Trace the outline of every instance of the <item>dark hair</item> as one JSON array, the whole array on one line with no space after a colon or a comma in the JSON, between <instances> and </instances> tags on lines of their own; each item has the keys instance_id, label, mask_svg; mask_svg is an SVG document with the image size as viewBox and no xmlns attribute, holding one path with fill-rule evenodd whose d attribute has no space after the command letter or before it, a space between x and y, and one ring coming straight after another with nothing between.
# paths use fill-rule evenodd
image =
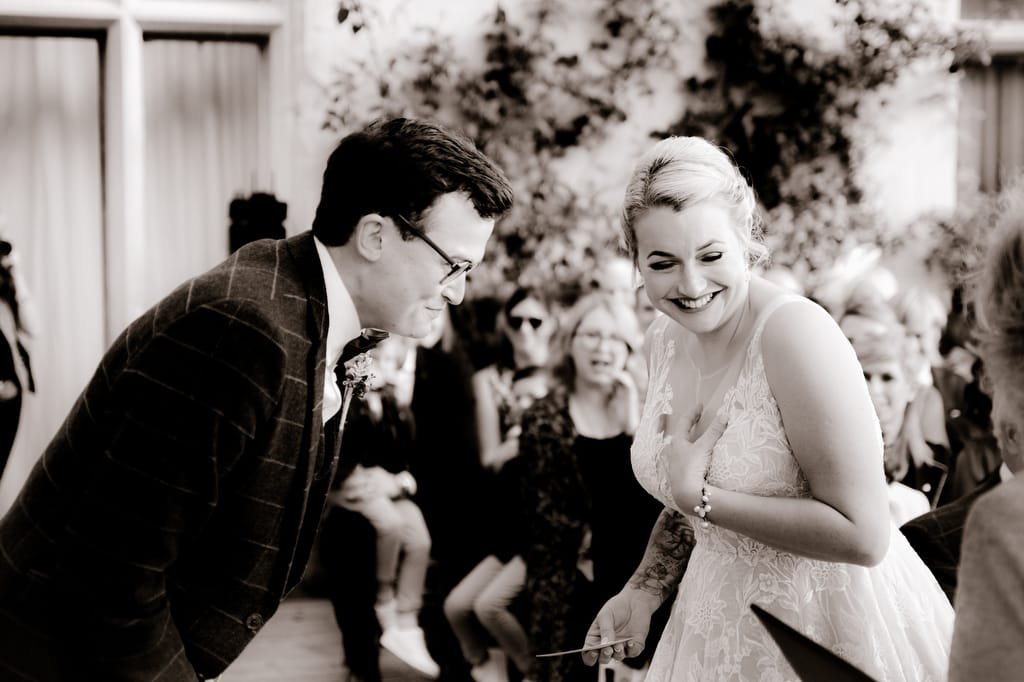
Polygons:
<instances>
[{"instance_id":1,"label":"dark hair","mask_svg":"<svg viewBox=\"0 0 1024 682\"><path fill-rule=\"evenodd\" d=\"M347 242L360 218L373 212L390 217L401 216L415 223L441 195L464 191L481 217L496 218L508 211L512 204L512 190L502 171L468 140L433 123L403 118L374 121L363 130L346 136L329 157L324 174L321 196L312 225L313 232L325 245L338 246Z\"/></svg>"},{"instance_id":2,"label":"dark hair","mask_svg":"<svg viewBox=\"0 0 1024 682\"><path fill-rule=\"evenodd\" d=\"M542 304L549 314L553 313L551 302L541 289L525 286L518 286L502 305L500 313L501 324L496 326L503 332L500 337L497 353L496 362L499 367L515 370L514 349L507 333L507 324L512 310L525 300L534 300Z\"/></svg>"},{"instance_id":3,"label":"dark hair","mask_svg":"<svg viewBox=\"0 0 1024 682\"><path fill-rule=\"evenodd\" d=\"M543 304L546 308L550 309L550 305L548 299L541 290L530 287L519 286L515 289L502 306L502 317L507 321L513 309L523 301L529 299L535 300Z\"/></svg>"}]
</instances>

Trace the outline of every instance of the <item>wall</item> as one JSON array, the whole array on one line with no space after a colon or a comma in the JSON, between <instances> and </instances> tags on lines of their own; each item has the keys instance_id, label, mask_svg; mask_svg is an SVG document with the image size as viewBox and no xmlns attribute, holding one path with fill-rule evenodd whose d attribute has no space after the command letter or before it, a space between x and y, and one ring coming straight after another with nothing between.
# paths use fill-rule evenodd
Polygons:
<instances>
[{"instance_id":1,"label":"wall","mask_svg":"<svg viewBox=\"0 0 1024 682\"><path fill-rule=\"evenodd\" d=\"M315 209L323 164L339 135L321 130L326 102L325 87L331 82L335 66L353 58L386 60L398 47L421 36L424 25L450 36L456 49L468 54L479 48L477 41L496 4L466 0L374 0L373 20L385 24L387 31L363 31L353 36L349 26L337 24L338 0L307 0L295 21L300 51L295 122L297 127L289 228L292 232L307 229ZM882 122L867 149L861 173L870 200L896 231L922 212L953 207L956 199L956 80L935 69L926 69L865 103L866 120ZM606 141L594 149L576 149L558 164L568 181L582 193L606 204L614 215L633 160L650 142L643 131L666 124L677 116L680 99L673 90L671 96L638 97L626 106L631 112L631 120L614 128ZM825 47L838 44L829 16L837 9L834 0L778 0L771 15L784 24L814 33ZM699 73L707 27L705 11L712 1L680 3L688 32L679 47L686 61ZM955 14L956 0L932 0L939 15L947 19ZM579 39L579 32L567 22L564 40ZM895 257L905 267L912 267L918 255ZM678 74L665 79L665 87L674 89Z\"/></svg>"}]
</instances>

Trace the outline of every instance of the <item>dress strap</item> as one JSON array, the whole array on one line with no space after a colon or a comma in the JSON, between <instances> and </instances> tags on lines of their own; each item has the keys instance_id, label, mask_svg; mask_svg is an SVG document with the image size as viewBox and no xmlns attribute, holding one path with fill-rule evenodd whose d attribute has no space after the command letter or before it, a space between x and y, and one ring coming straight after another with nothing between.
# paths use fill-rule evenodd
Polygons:
<instances>
[{"instance_id":1,"label":"dress strap","mask_svg":"<svg viewBox=\"0 0 1024 682\"><path fill-rule=\"evenodd\" d=\"M778 309L786 304L797 301L805 301L808 303L814 303L805 297L795 294L783 294L772 299L760 312L755 322L754 329L749 345L748 350L750 353L755 348L759 347L761 335L766 324L771 315Z\"/></svg>"}]
</instances>

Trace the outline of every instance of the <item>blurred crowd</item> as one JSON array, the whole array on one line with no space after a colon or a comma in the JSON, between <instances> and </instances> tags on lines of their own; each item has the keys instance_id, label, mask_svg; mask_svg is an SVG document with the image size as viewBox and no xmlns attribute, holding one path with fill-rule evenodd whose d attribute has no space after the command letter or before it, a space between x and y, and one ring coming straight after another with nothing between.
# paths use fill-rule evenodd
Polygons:
<instances>
[{"instance_id":1,"label":"blurred crowd","mask_svg":"<svg viewBox=\"0 0 1024 682\"><path fill-rule=\"evenodd\" d=\"M588 272L576 302L555 301L537 288L517 288L505 300L483 300L440 315L433 336L418 341L392 336L371 352L374 375L364 400L354 403L344 434L343 456L320 540L320 559L307 576L309 589L330 595L341 632L346 668L354 679L378 679L381 645L428 677L453 680L639 680L668 614L657 613L643 656L594 669L583 666L580 656L540 657L536 655L578 647L596 610L626 582L640 560L660 506L636 483L629 451L646 389L642 334L656 314L627 257L612 255ZM964 292L907 285L881 264L878 251L860 247L844 255L811 291L788 270L770 267L761 275L820 304L836 319L859 358L884 438L890 512L952 601L955 592L959 537L971 502L1008 476L993 433L985 375L976 347L973 313ZM935 527L937 517L958 532L952 547Z\"/></svg>"}]
</instances>

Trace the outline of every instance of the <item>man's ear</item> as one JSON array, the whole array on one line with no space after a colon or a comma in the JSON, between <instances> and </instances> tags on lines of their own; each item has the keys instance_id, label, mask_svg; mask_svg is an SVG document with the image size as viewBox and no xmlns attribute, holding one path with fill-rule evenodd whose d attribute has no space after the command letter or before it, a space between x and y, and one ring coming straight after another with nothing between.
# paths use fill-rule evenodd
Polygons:
<instances>
[{"instance_id":1,"label":"man's ear","mask_svg":"<svg viewBox=\"0 0 1024 682\"><path fill-rule=\"evenodd\" d=\"M369 261L376 262L380 260L383 255L384 243L384 217L374 212L361 217L354 228L353 239L356 249L360 256Z\"/></svg>"}]
</instances>

